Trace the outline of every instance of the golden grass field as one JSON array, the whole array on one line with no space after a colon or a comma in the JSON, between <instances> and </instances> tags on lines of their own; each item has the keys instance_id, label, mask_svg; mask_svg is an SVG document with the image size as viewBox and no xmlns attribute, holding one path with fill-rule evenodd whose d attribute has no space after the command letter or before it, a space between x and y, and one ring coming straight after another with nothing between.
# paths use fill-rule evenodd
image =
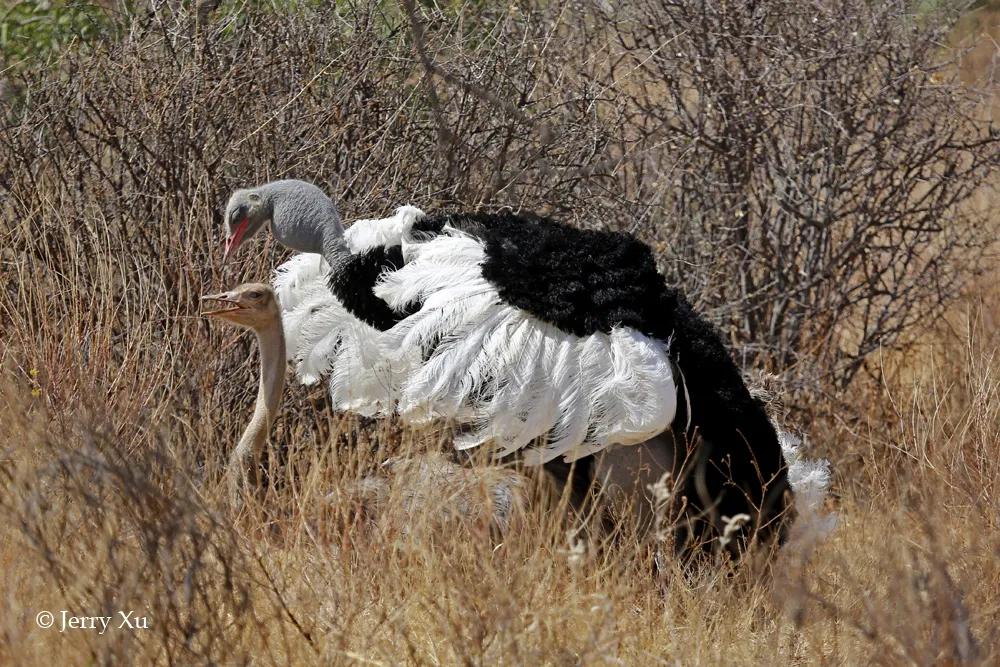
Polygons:
<instances>
[{"instance_id":1,"label":"golden grass field","mask_svg":"<svg viewBox=\"0 0 1000 667\"><path fill-rule=\"evenodd\" d=\"M86 248L72 242L77 222L61 214L62 184L38 182L52 192L44 235L31 256L3 255L3 247L37 234L25 219L0 225L0 493L0 665L125 664L743 665L754 664L909 665L1000 664L1000 289L995 271L979 278L939 321L926 322L909 348L881 353L840 399L858 412L803 424L811 453L831 458L835 491L828 506L840 519L828 540L734 570L725 565L690 572L671 564L656 571L648 541L627 535L603 545L573 536L574 520L539 479L528 510L499 544L479 524L435 526L433 507L413 517L402 513L400 497L391 498L384 522L369 530L326 498L390 455L447 449L447 434L331 414L320 389L289 388L272 444L285 450L285 465L266 496L235 515L228 507L220 469L251 412L257 371L252 337L198 318L198 294L269 275L266 256L220 274L205 211L189 206L187 220L166 219L154 242L170 245L191 269L178 281L174 266L147 261L136 252L140 237L96 232ZM58 628L60 611L76 616L113 616L108 631ZM984 190L976 201L1000 230L996 192ZM119 628L119 611L143 619L144 628ZM36 618L44 610L56 614L56 627L41 629ZM157 289L168 283L176 290L168 299ZM101 219L84 218L100 231Z\"/></svg>"},{"instance_id":2,"label":"golden grass field","mask_svg":"<svg viewBox=\"0 0 1000 667\"><path fill-rule=\"evenodd\" d=\"M997 292L983 288L950 318L950 327L913 361L922 370L857 393L859 402L874 406L860 431L830 425L809 435L840 455L835 461L838 529L810 553L780 554L771 567L703 572L692 578L676 567L654 577L650 554L635 541L574 553L565 522L551 504L536 505L498 547L473 526L463 532L386 529L384 533L342 532L343 512L318 510L329 491L355 477L359 462L335 448L336 438L304 433L296 452L300 485L254 508L235 524L226 514L223 487L190 463L200 449L234 441L250 406L193 421L179 407L147 404L153 382L180 384L168 375L145 376L127 367L111 381L57 366L9 370L2 397L4 469L0 661L14 665L166 662L244 664L774 664L995 664L1000 610L1000 460L1000 406L995 309L983 310ZM354 444L362 462L380 459L379 447L396 451L440 447L433 434L404 434L384 423L357 435L352 424L318 412L314 418ZM35 623L39 611L64 609L75 615L115 615L122 609L149 618L146 630L41 630ZM90 405L117 380L110 405Z\"/></svg>"}]
</instances>

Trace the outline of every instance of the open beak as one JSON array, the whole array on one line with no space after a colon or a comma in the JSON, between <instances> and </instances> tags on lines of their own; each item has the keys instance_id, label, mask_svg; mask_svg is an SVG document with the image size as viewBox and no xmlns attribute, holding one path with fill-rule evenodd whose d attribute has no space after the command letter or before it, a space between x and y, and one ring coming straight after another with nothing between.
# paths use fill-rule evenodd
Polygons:
<instances>
[{"instance_id":1,"label":"open beak","mask_svg":"<svg viewBox=\"0 0 1000 667\"><path fill-rule=\"evenodd\" d=\"M242 310L242 308L230 294L226 293L207 295L201 297L201 302L217 302L220 306L213 309L202 310L200 314L207 317L223 317L227 314Z\"/></svg>"},{"instance_id":2,"label":"open beak","mask_svg":"<svg viewBox=\"0 0 1000 667\"><path fill-rule=\"evenodd\" d=\"M249 225L249 217L245 217L238 225L230 237L226 239L222 264L225 265L231 253L235 251L240 245Z\"/></svg>"}]
</instances>

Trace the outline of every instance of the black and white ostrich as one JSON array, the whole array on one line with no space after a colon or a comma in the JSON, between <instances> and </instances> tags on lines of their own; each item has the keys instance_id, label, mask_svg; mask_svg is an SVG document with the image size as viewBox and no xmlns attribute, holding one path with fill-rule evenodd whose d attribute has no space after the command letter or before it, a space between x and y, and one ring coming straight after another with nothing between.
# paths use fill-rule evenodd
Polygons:
<instances>
[{"instance_id":1,"label":"black and white ostrich","mask_svg":"<svg viewBox=\"0 0 1000 667\"><path fill-rule=\"evenodd\" d=\"M397 412L410 423L444 418L461 425L455 444L459 450L488 444L498 456L518 452L532 463L587 461L615 444L667 443L678 502L685 502L687 520L681 543L708 545L740 514L747 523L730 543L742 546L754 534L762 538L778 534L792 494L778 436L761 403L753 399L719 334L657 270L649 247L628 234L582 230L532 215L469 213L426 214L408 205L384 220L358 220L345 231L334 203L316 185L285 179L233 193L225 210L226 258L268 224L278 242L302 253L279 267L274 283L281 303L289 354L300 380L310 384L328 376L333 406L370 415Z\"/></svg>"}]
</instances>

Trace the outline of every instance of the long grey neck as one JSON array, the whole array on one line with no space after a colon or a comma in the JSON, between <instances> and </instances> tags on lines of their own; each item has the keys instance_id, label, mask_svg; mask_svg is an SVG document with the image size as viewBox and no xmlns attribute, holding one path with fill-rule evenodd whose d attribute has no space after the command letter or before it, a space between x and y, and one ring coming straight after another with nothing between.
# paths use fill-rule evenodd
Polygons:
<instances>
[{"instance_id":1,"label":"long grey neck","mask_svg":"<svg viewBox=\"0 0 1000 667\"><path fill-rule=\"evenodd\" d=\"M281 244L300 252L322 254L334 270L349 257L350 251L344 239L344 229L336 206L332 200L316 186L302 181L292 180L283 180L269 183L257 189L269 209L272 233Z\"/></svg>"},{"instance_id":2,"label":"long grey neck","mask_svg":"<svg viewBox=\"0 0 1000 667\"><path fill-rule=\"evenodd\" d=\"M245 466L247 457L252 457L254 462L260 462L265 442L278 412L284 385L286 365L285 342L280 321L270 327L256 331L260 349L260 367L259 388L253 416L242 436L232 459L233 465Z\"/></svg>"}]
</instances>

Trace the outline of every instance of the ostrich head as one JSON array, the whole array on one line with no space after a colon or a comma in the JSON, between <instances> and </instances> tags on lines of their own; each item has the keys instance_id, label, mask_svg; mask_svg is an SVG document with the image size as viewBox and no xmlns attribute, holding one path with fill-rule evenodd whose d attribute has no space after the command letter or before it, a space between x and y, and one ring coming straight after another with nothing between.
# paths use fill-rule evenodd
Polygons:
<instances>
[{"instance_id":1,"label":"ostrich head","mask_svg":"<svg viewBox=\"0 0 1000 667\"><path fill-rule=\"evenodd\" d=\"M245 240L255 235L272 216L265 208L263 199L258 191L252 190L237 190L231 196L226 208L224 221L226 236L223 261L227 260L230 254L239 248Z\"/></svg>"},{"instance_id":2,"label":"ostrich head","mask_svg":"<svg viewBox=\"0 0 1000 667\"><path fill-rule=\"evenodd\" d=\"M223 262L236 252L247 240L257 234L269 221L273 235L281 244L300 252L322 253L330 242L342 238L343 230L336 205L316 186L299 180L278 180L254 188L237 190L231 196L225 210L224 221L226 238Z\"/></svg>"},{"instance_id":3,"label":"ostrich head","mask_svg":"<svg viewBox=\"0 0 1000 667\"><path fill-rule=\"evenodd\" d=\"M276 297L270 286L259 283L242 284L229 292L202 296L202 301L213 302L220 304L215 309L201 311L203 316L212 317L230 322L238 326L259 332L280 323L280 311Z\"/></svg>"}]
</instances>

